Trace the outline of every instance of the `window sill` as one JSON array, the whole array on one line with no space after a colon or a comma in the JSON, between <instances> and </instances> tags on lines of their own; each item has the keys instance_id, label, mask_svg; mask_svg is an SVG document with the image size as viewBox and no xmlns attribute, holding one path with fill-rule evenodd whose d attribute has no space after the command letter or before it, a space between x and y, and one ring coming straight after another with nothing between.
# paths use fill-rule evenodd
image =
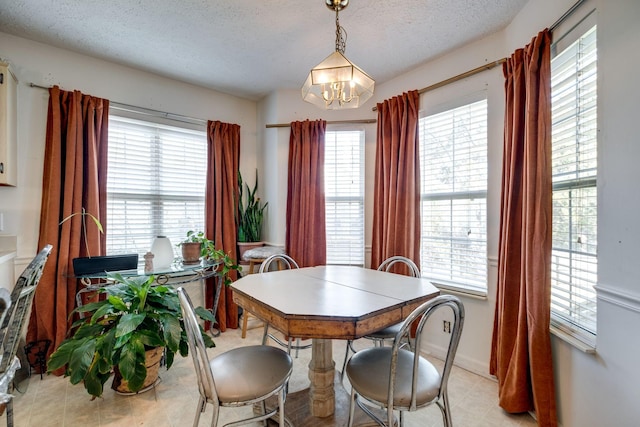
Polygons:
<instances>
[{"instance_id":1,"label":"window sill","mask_svg":"<svg viewBox=\"0 0 640 427\"><path fill-rule=\"evenodd\" d=\"M467 286L452 284L443 283L442 281L433 281L429 281L440 290L448 293L460 296L482 300L487 300L487 290L482 288ZM428 280L429 278L422 277Z\"/></svg>"},{"instance_id":2,"label":"window sill","mask_svg":"<svg viewBox=\"0 0 640 427\"><path fill-rule=\"evenodd\" d=\"M587 343L579 339L556 326L550 324L550 331L552 335L581 351L587 354L596 354L596 349L595 345Z\"/></svg>"}]
</instances>

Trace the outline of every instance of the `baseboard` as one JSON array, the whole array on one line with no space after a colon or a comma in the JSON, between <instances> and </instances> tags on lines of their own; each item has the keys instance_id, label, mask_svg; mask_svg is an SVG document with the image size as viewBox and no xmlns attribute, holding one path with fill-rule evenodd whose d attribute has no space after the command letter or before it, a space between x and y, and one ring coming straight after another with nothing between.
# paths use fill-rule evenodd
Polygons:
<instances>
[{"instance_id":1,"label":"baseboard","mask_svg":"<svg viewBox=\"0 0 640 427\"><path fill-rule=\"evenodd\" d=\"M495 381L495 377L491 376L488 371L488 367L485 363L458 353L455 358L454 365L458 367L483 377ZM446 348L433 345L427 345L423 347L423 354L426 350L427 354L442 360L446 357Z\"/></svg>"}]
</instances>

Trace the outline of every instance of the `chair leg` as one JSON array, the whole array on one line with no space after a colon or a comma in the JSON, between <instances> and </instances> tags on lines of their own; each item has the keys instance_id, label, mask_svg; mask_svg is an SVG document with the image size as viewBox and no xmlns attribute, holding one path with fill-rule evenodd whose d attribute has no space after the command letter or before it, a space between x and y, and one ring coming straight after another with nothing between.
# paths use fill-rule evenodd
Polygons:
<instances>
[{"instance_id":1,"label":"chair leg","mask_svg":"<svg viewBox=\"0 0 640 427\"><path fill-rule=\"evenodd\" d=\"M346 344L345 355L341 372L340 373L340 382L343 386L344 388L344 377L346 373L346 366L349 359L349 354L350 350L354 353L355 353L355 349L353 347L353 341L351 340L347 340Z\"/></svg>"},{"instance_id":2,"label":"chair leg","mask_svg":"<svg viewBox=\"0 0 640 427\"><path fill-rule=\"evenodd\" d=\"M204 405L206 405L206 404L202 396L199 399L195 417L193 425L193 427L198 427L199 422L200 418L202 412L204 412Z\"/></svg>"},{"instance_id":3,"label":"chair leg","mask_svg":"<svg viewBox=\"0 0 640 427\"><path fill-rule=\"evenodd\" d=\"M352 389L351 394L349 411L348 426L348 427L352 427L353 426L355 410L357 395L354 389Z\"/></svg>"},{"instance_id":4,"label":"chair leg","mask_svg":"<svg viewBox=\"0 0 640 427\"><path fill-rule=\"evenodd\" d=\"M278 400L279 422L279 427L285 427L285 398L286 388L288 388L288 384L287 382L287 386L281 390L278 394Z\"/></svg>"},{"instance_id":5,"label":"chair leg","mask_svg":"<svg viewBox=\"0 0 640 427\"><path fill-rule=\"evenodd\" d=\"M14 423L13 422L13 399L9 398L8 402L6 404L7 427L13 427Z\"/></svg>"},{"instance_id":6,"label":"chair leg","mask_svg":"<svg viewBox=\"0 0 640 427\"><path fill-rule=\"evenodd\" d=\"M264 327L263 337L262 341L262 345L267 345L268 335L269 324L265 322Z\"/></svg>"},{"instance_id":7,"label":"chair leg","mask_svg":"<svg viewBox=\"0 0 640 427\"><path fill-rule=\"evenodd\" d=\"M248 321L249 314L247 310L244 310L243 313L243 322L242 327L241 338L246 338Z\"/></svg>"},{"instance_id":8,"label":"chair leg","mask_svg":"<svg viewBox=\"0 0 640 427\"><path fill-rule=\"evenodd\" d=\"M453 425L450 411L450 407L447 394L446 393L442 395L440 400L436 404L440 409L443 417L443 421L444 427L452 427Z\"/></svg>"}]
</instances>

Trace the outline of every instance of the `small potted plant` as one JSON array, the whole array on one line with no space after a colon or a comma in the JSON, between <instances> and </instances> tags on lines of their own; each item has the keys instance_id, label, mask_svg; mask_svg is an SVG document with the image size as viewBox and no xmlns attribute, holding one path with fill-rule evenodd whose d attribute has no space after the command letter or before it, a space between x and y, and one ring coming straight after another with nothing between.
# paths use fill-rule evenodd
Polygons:
<instances>
[{"instance_id":1,"label":"small potted plant","mask_svg":"<svg viewBox=\"0 0 640 427\"><path fill-rule=\"evenodd\" d=\"M196 264L200 262L200 257L205 255L204 244L209 241L202 231L197 232L192 230L189 230L184 240L177 245L181 247L182 252L183 264Z\"/></svg>"},{"instance_id":2,"label":"small potted plant","mask_svg":"<svg viewBox=\"0 0 640 427\"><path fill-rule=\"evenodd\" d=\"M261 237L263 218L264 220L264 211L269 203L261 203L260 197L256 197L256 193L258 188L258 175L256 169L256 178L254 187L251 189L247 184L243 182L242 175L238 171L238 185L239 189L237 210L236 215L236 221L238 236L239 257L242 258L243 253L250 248L262 246Z\"/></svg>"},{"instance_id":3,"label":"small potted plant","mask_svg":"<svg viewBox=\"0 0 640 427\"><path fill-rule=\"evenodd\" d=\"M95 397L102 396L104 385L114 370L115 374L113 388L123 392L136 392L154 385L157 378L158 361L150 361L146 358L164 354L167 370L172 366L176 352L185 357L188 353L188 343L177 292L171 286L153 285L154 277L123 277L120 273L108 276L114 283L99 289L106 298L78 307L73 311L85 316L73 324L70 335L49 358L48 367L49 372L64 368L65 376L69 377L72 384L83 382L88 393ZM204 320L214 321L214 316L204 308L198 307L195 312ZM206 346L214 347L213 340L201 330Z\"/></svg>"}]
</instances>

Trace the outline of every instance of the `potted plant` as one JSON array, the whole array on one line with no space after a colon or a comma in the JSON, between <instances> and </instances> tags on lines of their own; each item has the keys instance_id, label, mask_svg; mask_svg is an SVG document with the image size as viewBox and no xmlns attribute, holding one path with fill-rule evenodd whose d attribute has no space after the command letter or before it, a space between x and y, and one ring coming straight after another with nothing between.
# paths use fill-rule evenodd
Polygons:
<instances>
[{"instance_id":1,"label":"potted plant","mask_svg":"<svg viewBox=\"0 0 640 427\"><path fill-rule=\"evenodd\" d=\"M202 231L196 232L192 230L189 230L184 240L177 245L181 247L183 260L183 264L195 264L200 262L200 257L205 255L204 250L204 245L208 240Z\"/></svg>"},{"instance_id":2,"label":"potted plant","mask_svg":"<svg viewBox=\"0 0 640 427\"><path fill-rule=\"evenodd\" d=\"M102 300L78 307L73 311L86 315L73 324L70 335L48 359L48 372L63 368L73 385L82 381L88 393L95 397L102 396L104 385L113 371L120 375L130 391L135 392L154 384L156 378L149 378L146 358L153 353L164 354L167 370L172 366L176 352L185 357L188 353L188 344L177 293L172 287L160 285L153 286L154 277L124 277L120 274L113 274L108 277L115 283L102 287L99 292L106 296ZM202 307L198 307L195 312L204 320L214 321L214 316ZM202 331L203 337L208 348L214 346L212 339ZM114 388L123 383L114 378Z\"/></svg>"},{"instance_id":3,"label":"potted plant","mask_svg":"<svg viewBox=\"0 0 640 427\"><path fill-rule=\"evenodd\" d=\"M261 203L260 197L256 197L256 193L258 188L258 174L256 169L256 178L254 187L251 189L248 184L244 183L240 172L238 172L238 185L239 189L236 221L238 234L239 257L242 258L243 253L250 248L262 246L261 237L263 218L264 220L264 211L269 203Z\"/></svg>"},{"instance_id":4,"label":"potted plant","mask_svg":"<svg viewBox=\"0 0 640 427\"><path fill-rule=\"evenodd\" d=\"M228 274L234 270L241 270L241 268L232 257L231 257L221 249L216 249L215 242L206 238L204 232L200 231L195 231L189 230L187 234L186 238L178 245L182 247L183 257L183 263L188 264L194 263L193 260L200 262L201 257L204 262L220 262L221 264L218 274L224 278L226 284L231 283ZM188 257L190 262L185 261Z\"/></svg>"}]
</instances>

